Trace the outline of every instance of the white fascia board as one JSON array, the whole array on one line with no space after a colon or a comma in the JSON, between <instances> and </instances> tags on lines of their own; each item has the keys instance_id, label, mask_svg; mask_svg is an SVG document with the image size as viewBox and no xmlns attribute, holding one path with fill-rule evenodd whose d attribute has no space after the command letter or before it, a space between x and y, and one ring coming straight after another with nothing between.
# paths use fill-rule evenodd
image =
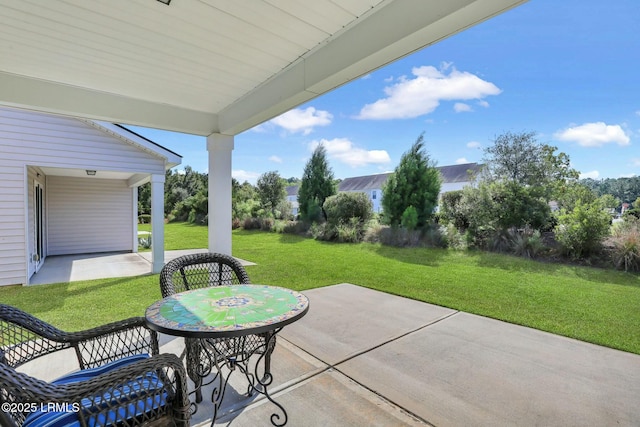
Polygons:
<instances>
[{"instance_id":1,"label":"white fascia board","mask_svg":"<svg viewBox=\"0 0 640 427\"><path fill-rule=\"evenodd\" d=\"M118 126L112 123L87 120L80 119L85 122L104 132L109 134L154 156L165 160L165 169L167 170L180 164L182 160L181 156L159 145L139 136L133 132L124 130Z\"/></svg>"},{"instance_id":2,"label":"white fascia board","mask_svg":"<svg viewBox=\"0 0 640 427\"><path fill-rule=\"evenodd\" d=\"M294 107L407 55L523 3L528 0L429 0L393 0L361 17L360 22L338 34L291 65L285 70L219 113L219 133L232 135L237 134L287 111Z\"/></svg>"},{"instance_id":3,"label":"white fascia board","mask_svg":"<svg viewBox=\"0 0 640 427\"><path fill-rule=\"evenodd\" d=\"M63 115L153 128L206 136L216 131L218 126L216 114L199 111L112 94L8 73L0 72L0 104L19 108Z\"/></svg>"}]
</instances>

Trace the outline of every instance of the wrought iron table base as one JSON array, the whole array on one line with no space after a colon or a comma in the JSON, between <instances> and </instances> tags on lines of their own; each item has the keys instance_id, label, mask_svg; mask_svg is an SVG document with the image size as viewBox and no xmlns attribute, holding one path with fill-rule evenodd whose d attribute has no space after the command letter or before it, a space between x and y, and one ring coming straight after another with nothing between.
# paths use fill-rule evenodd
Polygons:
<instances>
[{"instance_id":1,"label":"wrought iron table base","mask_svg":"<svg viewBox=\"0 0 640 427\"><path fill-rule=\"evenodd\" d=\"M277 333L283 328L279 328L270 332L267 340L264 345L248 352L243 349L233 356L227 356L217 349L215 345L224 345L224 343L202 344L200 350L205 353L206 358L210 363L204 364L199 362L196 374L195 390L190 393L196 395L196 403L192 403L194 414L197 410L197 404L201 399L201 391L203 387L214 384L211 394L211 401L214 406L211 427L215 424L216 419L224 398L227 384L232 373L237 370L241 372L248 381L247 396L251 396L255 393L262 394L282 412L282 416L274 412L270 417L272 425L280 427L285 425L288 420L288 416L283 406L272 398L268 391L268 387L273 383L273 375L265 368L262 376L259 372L259 368L266 356L269 349L273 350ZM252 370L250 364L251 357L258 353L260 354ZM204 383L204 378L208 377L215 367L216 371L212 379ZM228 372L224 373L222 368L227 368Z\"/></svg>"}]
</instances>

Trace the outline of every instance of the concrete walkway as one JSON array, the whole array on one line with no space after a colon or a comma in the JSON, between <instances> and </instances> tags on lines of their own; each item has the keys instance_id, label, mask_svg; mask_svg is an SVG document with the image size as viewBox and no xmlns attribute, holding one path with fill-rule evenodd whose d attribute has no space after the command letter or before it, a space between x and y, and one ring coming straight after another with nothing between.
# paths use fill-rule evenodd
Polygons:
<instances>
[{"instance_id":1,"label":"concrete walkway","mask_svg":"<svg viewBox=\"0 0 640 427\"><path fill-rule=\"evenodd\" d=\"M50 256L46 258L39 272L33 275L30 280L30 285L57 283L108 278L129 277L150 274L152 262L152 252L129 253L131 252L117 253L101 253L74 255ZM185 250L165 251L165 263L177 257L188 254L207 252L207 249L191 249ZM244 265L252 265L253 263L242 260L238 260Z\"/></svg>"}]
</instances>

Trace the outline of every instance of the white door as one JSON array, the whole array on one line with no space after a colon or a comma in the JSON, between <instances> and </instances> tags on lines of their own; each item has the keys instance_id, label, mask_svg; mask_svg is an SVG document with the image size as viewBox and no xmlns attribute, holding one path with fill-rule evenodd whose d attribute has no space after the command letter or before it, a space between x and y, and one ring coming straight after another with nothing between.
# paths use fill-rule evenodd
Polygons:
<instances>
[{"instance_id":1,"label":"white door","mask_svg":"<svg viewBox=\"0 0 640 427\"><path fill-rule=\"evenodd\" d=\"M34 257L35 272L38 272L44 261L45 254L44 253L44 217L45 219L44 210L44 188L39 182L35 181L34 194L34 246L35 250Z\"/></svg>"}]
</instances>

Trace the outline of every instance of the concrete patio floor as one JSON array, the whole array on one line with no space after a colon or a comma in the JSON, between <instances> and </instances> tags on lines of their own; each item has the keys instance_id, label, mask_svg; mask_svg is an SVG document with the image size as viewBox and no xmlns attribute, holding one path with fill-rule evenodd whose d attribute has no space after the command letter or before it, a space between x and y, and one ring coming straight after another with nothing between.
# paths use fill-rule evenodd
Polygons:
<instances>
[{"instance_id":1,"label":"concrete patio floor","mask_svg":"<svg viewBox=\"0 0 640 427\"><path fill-rule=\"evenodd\" d=\"M271 394L288 411L288 425L308 427L348 426L640 426L640 356L594 345L524 327L408 299L349 284L340 284L304 291L310 300L310 311L301 320L285 327L279 335L272 362L274 381L270 388ZM269 425L270 414L278 413L277 408L261 396L245 397L246 380L236 371L228 388L216 426L252 427ZM72 368L63 356L53 364L39 364L38 374L59 374ZM211 425L212 404L203 403L192 419L192 426ZM182 339L162 335L161 351L180 353L183 347Z\"/></svg>"},{"instance_id":2,"label":"concrete patio floor","mask_svg":"<svg viewBox=\"0 0 640 427\"><path fill-rule=\"evenodd\" d=\"M150 273L152 262L152 256L151 252L132 253L128 252L118 253L112 252L108 253L101 253L72 255L50 256L46 258L39 272L33 275L30 280L30 285L57 283L107 278L126 277L145 275ZM192 249L188 250L165 251L165 262L186 254L207 252L207 249ZM238 260L244 265L252 265L253 263L242 260Z\"/></svg>"}]
</instances>

